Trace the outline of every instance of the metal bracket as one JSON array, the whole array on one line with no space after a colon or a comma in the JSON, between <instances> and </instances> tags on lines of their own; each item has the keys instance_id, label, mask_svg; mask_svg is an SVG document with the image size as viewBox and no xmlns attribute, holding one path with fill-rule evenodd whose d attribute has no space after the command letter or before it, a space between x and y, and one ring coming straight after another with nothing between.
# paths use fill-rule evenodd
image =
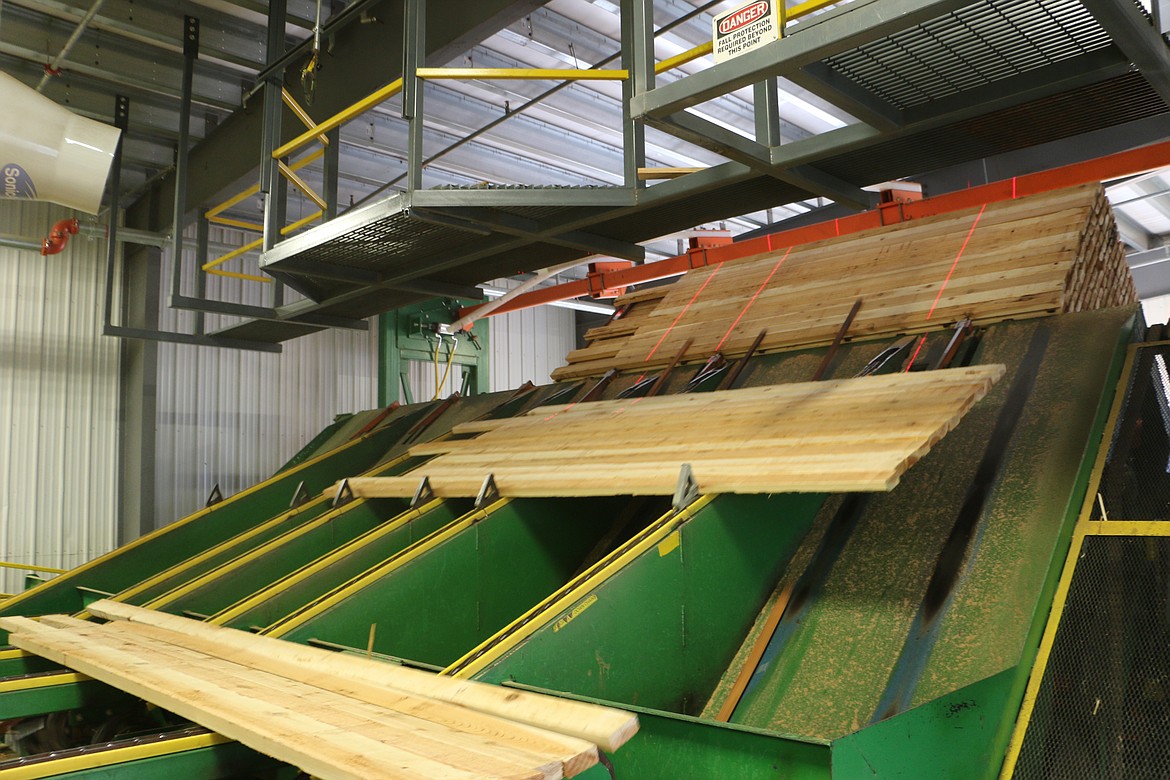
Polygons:
<instances>
[{"instance_id":1,"label":"metal bracket","mask_svg":"<svg viewBox=\"0 0 1170 780\"><path fill-rule=\"evenodd\" d=\"M639 397L653 385L658 380L660 375L656 374L636 383L618 393L617 398L622 399L639 396Z\"/></svg>"},{"instance_id":2,"label":"metal bracket","mask_svg":"<svg viewBox=\"0 0 1170 780\"><path fill-rule=\"evenodd\" d=\"M222 492L218 483L216 483L206 500L205 507L210 507L223 501L224 497Z\"/></svg>"},{"instance_id":3,"label":"metal bracket","mask_svg":"<svg viewBox=\"0 0 1170 780\"><path fill-rule=\"evenodd\" d=\"M355 496L347 478L339 484L331 506L335 508L342 506L353 500Z\"/></svg>"},{"instance_id":4,"label":"metal bracket","mask_svg":"<svg viewBox=\"0 0 1170 780\"><path fill-rule=\"evenodd\" d=\"M414 509L433 500L435 496L428 477L424 476L421 480L410 502L410 507Z\"/></svg>"},{"instance_id":5,"label":"metal bracket","mask_svg":"<svg viewBox=\"0 0 1170 780\"><path fill-rule=\"evenodd\" d=\"M310 499L310 495L305 486L305 482L301 480L294 492L290 502L289 507L291 509L301 506Z\"/></svg>"},{"instance_id":6,"label":"metal bracket","mask_svg":"<svg viewBox=\"0 0 1170 780\"><path fill-rule=\"evenodd\" d=\"M683 463L680 469L677 486L672 502L673 507L676 511L680 511L700 497L699 489L690 463Z\"/></svg>"},{"instance_id":7,"label":"metal bracket","mask_svg":"<svg viewBox=\"0 0 1170 780\"><path fill-rule=\"evenodd\" d=\"M493 474L489 473L485 479L478 493L473 506L477 509L482 508L488 504L500 499L500 494Z\"/></svg>"}]
</instances>

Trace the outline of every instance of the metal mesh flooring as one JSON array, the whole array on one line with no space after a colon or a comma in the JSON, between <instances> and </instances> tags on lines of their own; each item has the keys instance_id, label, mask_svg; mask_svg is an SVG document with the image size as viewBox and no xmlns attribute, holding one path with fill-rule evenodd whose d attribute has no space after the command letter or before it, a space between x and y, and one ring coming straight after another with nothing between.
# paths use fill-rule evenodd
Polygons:
<instances>
[{"instance_id":1,"label":"metal mesh flooring","mask_svg":"<svg viewBox=\"0 0 1170 780\"><path fill-rule=\"evenodd\" d=\"M875 42L832 57L824 62L833 70L898 107L909 108L1110 46L1113 41L1078 0L1001 0L997 2L980 2Z\"/></svg>"},{"instance_id":2,"label":"metal mesh flooring","mask_svg":"<svg viewBox=\"0 0 1170 780\"><path fill-rule=\"evenodd\" d=\"M1013 776L1016 780L1059 780L1089 778L1116 780L1161 780L1170 776L1170 620L1167 595L1170 584L1170 538L1089 536L1085 540L1064 611Z\"/></svg>"},{"instance_id":3,"label":"metal mesh flooring","mask_svg":"<svg viewBox=\"0 0 1170 780\"><path fill-rule=\"evenodd\" d=\"M1100 499L1094 506L1092 520L1102 520L1101 507L1103 503L1107 518L1111 520L1170 520L1170 345L1140 348L1137 353L1133 380L1129 388L1123 415L1119 421L1100 484Z\"/></svg>"}]
</instances>

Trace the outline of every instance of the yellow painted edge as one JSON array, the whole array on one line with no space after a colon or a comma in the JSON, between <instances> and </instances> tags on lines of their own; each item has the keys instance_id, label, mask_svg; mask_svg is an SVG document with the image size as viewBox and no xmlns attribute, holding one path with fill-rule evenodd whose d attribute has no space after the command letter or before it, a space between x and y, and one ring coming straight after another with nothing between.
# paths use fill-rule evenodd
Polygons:
<instances>
[{"instance_id":1,"label":"yellow painted edge","mask_svg":"<svg viewBox=\"0 0 1170 780\"><path fill-rule=\"evenodd\" d=\"M373 542L411 522L441 503L446 499L435 499L418 508L408 510L392 518L327 554L275 581L215 614L208 622L214 625L222 625L244 613L276 594L281 593L350 554L354 550ZM365 503L366 499L357 499L357 501L344 507L348 508Z\"/></svg>"},{"instance_id":2,"label":"yellow painted edge","mask_svg":"<svg viewBox=\"0 0 1170 780\"><path fill-rule=\"evenodd\" d=\"M347 504L340 507L332 508L313 519L297 527L290 529L226 562L168 591L141 605L144 608L159 610L203 586L235 571L243 566L297 538L331 521L344 510L349 509L353 504ZM315 501L297 508L301 509L329 499L322 495ZM283 519L291 519L295 511L289 510Z\"/></svg>"},{"instance_id":3,"label":"yellow painted edge","mask_svg":"<svg viewBox=\"0 0 1170 780\"><path fill-rule=\"evenodd\" d=\"M262 633L273 638L283 636L312 618L326 611L365 587L423 554L433 549L497 511L512 499L504 498L483 509L475 510L459 518L364 573L335 589L321 599L266 628Z\"/></svg>"},{"instance_id":4,"label":"yellow painted edge","mask_svg":"<svg viewBox=\"0 0 1170 780\"><path fill-rule=\"evenodd\" d=\"M649 550L654 548L683 523L691 518L713 500L713 494L701 497L679 513L669 512L657 521L658 528L637 542L621 546L559 591L565 594L543 608L538 604L439 673L467 680L509 652L538 630L551 622L555 617L586 596L601 583Z\"/></svg>"},{"instance_id":5,"label":"yellow painted edge","mask_svg":"<svg viewBox=\"0 0 1170 780\"><path fill-rule=\"evenodd\" d=\"M270 478L232 495L221 502L200 510L174 523L162 527L129 542L104 555L70 570L64 576L82 573L125 551L146 543L177 528L191 523L216 509L238 500L268 486L278 480L283 479L342 451L356 445L377 432L377 429L358 438L349 441L307 460L291 469L274 475ZM41 587L62 582L59 578L17 595L6 604L6 608L39 591Z\"/></svg>"},{"instance_id":6,"label":"yellow painted edge","mask_svg":"<svg viewBox=\"0 0 1170 780\"><path fill-rule=\"evenodd\" d=\"M574 80L625 80L629 78L629 71L625 69L513 68L457 68L425 67L416 69L416 76L421 79L435 80L442 79L479 79L502 80L548 79L569 81Z\"/></svg>"},{"instance_id":7,"label":"yellow painted edge","mask_svg":"<svg viewBox=\"0 0 1170 780\"><path fill-rule=\"evenodd\" d=\"M215 732L174 739L131 746L82 755L59 758L47 762L18 767L0 772L4 780L38 780L68 773L77 772L213 746L234 741Z\"/></svg>"},{"instance_id":8,"label":"yellow painted edge","mask_svg":"<svg viewBox=\"0 0 1170 780\"><path fill-rule=\"evenodd\" d=\"M4 680L0 680L0 694L51 687L90 681L91 677L75 672L64 672L59 674L31 677L21 677Z\"/></svg>"},{"instance_id":9,"label":"yellow painted edge","mask_svg":"<svg viewBox=\"0 0 1170 780\"><path fill-rule=\"evenodd\" d=\"M11 660L29 657L35 655L23 650L12 648L13 649L0 650L0 660Z\"/></svg>"},{"instance_id":10,"label":"yellow painted edge","mask_svg":"<svg viewBox=\"0 0 1170 780\"><path fill-rule=\"evenodd\" d=\"M1110 520L1085 522L1085 534L1093 536L1122 536L1145 537L1165 537L1170 536L1170 521L1127 521Z\"/></svg>"},{"instance_id":11,"label":"yellow painted edge","mask_svg":"<svg viewBox=\"0 0 1170 780\"><path fill-rule=\"evenodd\" d=\"M222 552L280 524L308 506L329 501L327 496L319 496L312 502L292 510L286 510L264 522L252 527L197 554L110 597L114 601L123 602L165 580L178 575Z\"/></svg>"},{"instance_id":12,"label":"yellow painted edge","mask_svg":"<svg viewBox=\"0 0 1170 780\"><path fill-rule=\"evenodd\" d=\"M1089 520L1100 484L1109 448L1125 399L1125 393L1132 376L1138 344L1130 344L1127 349L1126 357L1115 387L1113 404L1103 430L1096 460L1092 469L1085 497L1042 637L999 776L1001 780L1011 780L1034 709L1040 687L1064 610L1068 593L1085 536L1091 524Z\"/></svg>"}]
</instances>

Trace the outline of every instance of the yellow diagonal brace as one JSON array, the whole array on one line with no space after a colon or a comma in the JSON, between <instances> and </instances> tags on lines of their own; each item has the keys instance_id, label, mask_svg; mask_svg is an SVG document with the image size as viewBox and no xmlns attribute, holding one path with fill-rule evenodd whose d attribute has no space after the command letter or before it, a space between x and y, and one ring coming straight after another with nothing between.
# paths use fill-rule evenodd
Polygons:
<instances>
[{"instance_id":1,"label":"yellow diagonal brace","mask_svg":"<svg viewBox=\"0 0 1170 780\"><path fill-rule=\"evenodd\" d=\"M282 100L285 104L307 128L313 128L315 123L309 115L299 104L287 89L282 86ZM325 146L329 146L329 139L324 133L317 135L317 139Z\"/></svg>"},{"instance_id":2,"label":"yellow diagonal brace","mask_svg":"<svg viewBox=\"0 0 1170 780\"><path fill-rule=\"evenodd\" d=\"M259 192L259 183L226 200L206 212L206 216L210 218L215 216ZM290 165L292 170L298 171L320 158L324 155L324 150L319 149Z\"/></svg>"},{"instance_id":3,"label":"yellow diagonal brace","mask_svg":"<svg viewBox=\"0 0 1170 780\"><path fill-rule=\"evenodd\" d=\"M315 203L319 208L323 210L327 208L325 200L318 195L302 178L287 165L282 162L278 162L279 168L283 176L307 197Z\"/></svg>"}]
</instances>

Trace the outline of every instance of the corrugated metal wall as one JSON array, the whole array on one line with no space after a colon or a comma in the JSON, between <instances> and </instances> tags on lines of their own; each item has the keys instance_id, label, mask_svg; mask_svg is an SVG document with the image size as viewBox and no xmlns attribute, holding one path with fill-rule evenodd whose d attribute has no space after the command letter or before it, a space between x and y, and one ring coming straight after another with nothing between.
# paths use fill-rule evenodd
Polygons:
<instances>
[{"instance_id":1,"label":"corrugated metal wall","mask_svg":"<svg viewBox=\"0 0 1170 780\"><path fill-rule=\"evenodd\" d=\"M105 248L103 243L75 237L63 254L44 258L35 252L0 247L0 555L0 560L70 569L108 550L114 545L117 481L118 341L100 335L103 298ZM54 221L73 215L67 210L47 204L0 200L0 234L36 239L47 235ZM5 570L2 591L19 590L23 574Z\"/></svg>"},{"instance_id":2,"label":"corrugated metal wall","mask_svg":"<svg viewBox=\"0 0 1170 780\"><path fill-rule=\"evenodd\" d=\"M548 305L494 316L489 318L490 388L494 391L514 389L529 380L538 385L549 383L551 370L566 364L565 356L576 347L574 311ZM510 280L495 280L493 286L509 289L519 284Z\"/></svg>"},{"instance_id":3,"label":"corrugated metal wall","mask_svg":"<svg viewBox=\"0 0 1170 780\"><path fill-rule=\"evenodd\" d=\"M328 330L285 343L282 355L172 344L160 345L158 363L156 489L156 524L166 524L200 508L217 482L226 497L270 476L338 414L376 407L377 337L376 326L367 331ZM209 275L207 296L218 300L268 305L271 285ZM160 328L192 331L195 314L164 308ZM213 255L251 239L238 231L212 229ZM163 255L162 284L164 301L170 290L170 251ZM231 318L207 315L208 331L230 322ZM195 260L193 249L185 251L185 267L189 282ZM244 271L255 273L255 260L248 259ZM224 267L239 271L240 260ZM184 285L184 294L193 295L195 290Z\"/></svg>"}]
</instances>

